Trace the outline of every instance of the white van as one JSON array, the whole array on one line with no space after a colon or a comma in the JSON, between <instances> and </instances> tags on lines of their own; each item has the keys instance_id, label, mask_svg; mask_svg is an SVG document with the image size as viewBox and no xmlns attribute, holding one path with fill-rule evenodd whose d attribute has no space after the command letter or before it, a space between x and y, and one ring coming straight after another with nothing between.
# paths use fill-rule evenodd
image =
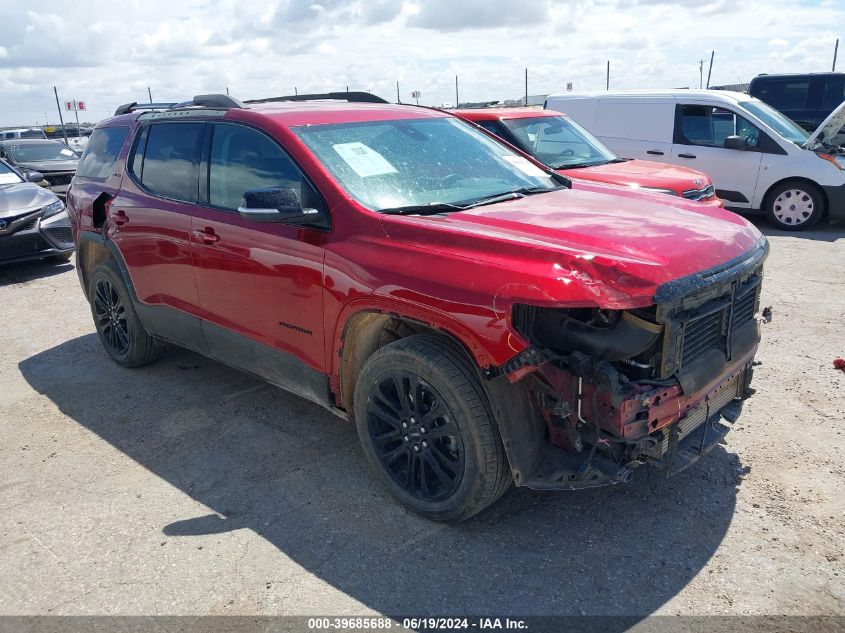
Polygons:
<instances>
[{"instance_id":1,"label":"white van","mask_svg":"<svg viewBox=\"0 0 845 633\"><path fill-rule=\"evenodd\" d=\"M550 95L546 100L544 108L565 112L623 157L653 160L695 168L710 175L714 182L717 194L731 210L747 213L764 212L777 227L789 230L807 229L823 218L845 218L845 149L824 143L835 137L845 122L845 102L833 111L814 133L809 133L763 102L740 93L714 90L667 90L581 93Z\"/></svg>"},{"instance_id":2,"label":"white van","mask_svg":"<svg viewBox=\"0 0 845 633\"><path fill-rule=\"evenodd\" d=\"M21 139L46 139L47 137L43 130L36 128L22 128L20 129L12 129L0 130L0 140Z\"/></svg>"}]
</instances>

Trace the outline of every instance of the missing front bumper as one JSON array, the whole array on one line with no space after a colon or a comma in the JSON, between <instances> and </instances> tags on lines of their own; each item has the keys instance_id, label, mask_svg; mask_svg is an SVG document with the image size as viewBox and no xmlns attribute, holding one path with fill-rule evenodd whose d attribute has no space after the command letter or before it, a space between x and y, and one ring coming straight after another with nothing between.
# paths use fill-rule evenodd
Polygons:
<instances>
[{"instance_id":1,"label":"missing front bumper","mask_svg":"<svg viewBox=\"0 0 845 633\"><path fill-rule=\"evenodd\" d=\"M751 392L749 385L751 373L750 367L719 387L703 402L677 422L661 430L645 450L636 455L636 459L624 465L615 462L598 451L591 451L588 447L577 453L549 444L536 471L520 485L539 490L576 490L629 482L633 475L633 468L647 463L671 476L691 466L721 443L741 413L743 401ZM642 446L642 440L630 442L630 446Z\"/></svg>"}]
</instances>

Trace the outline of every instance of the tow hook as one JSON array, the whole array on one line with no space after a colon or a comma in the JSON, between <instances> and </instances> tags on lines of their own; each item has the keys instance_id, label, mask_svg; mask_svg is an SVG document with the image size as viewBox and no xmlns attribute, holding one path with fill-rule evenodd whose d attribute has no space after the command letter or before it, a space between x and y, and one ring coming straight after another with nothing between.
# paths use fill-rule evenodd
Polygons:
<instances>
[{"instance_id":1,"label":"tow hook","mask_svg":"<svg viewBox=\"0 0 845 633\"><path fill-rule=\"evenodd\" d=\"M761 313L762 321L765 325L772 321L772 307L768 306L763 309Z\"/></svg>"}]
</instances>

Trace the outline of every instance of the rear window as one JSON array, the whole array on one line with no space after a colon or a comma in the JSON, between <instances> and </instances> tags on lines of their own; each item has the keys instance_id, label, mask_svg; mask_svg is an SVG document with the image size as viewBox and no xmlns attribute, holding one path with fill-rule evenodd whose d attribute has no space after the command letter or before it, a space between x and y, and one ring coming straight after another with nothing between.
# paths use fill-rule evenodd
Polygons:
<instances>
[{"instance_id":1,"label":"rear window","mask_svg":"<svg viewBox=\"0 0 845 633\"><path fill-rule=\"evenodd\" d=\"M143 131L138 143L131 168L133 174L147 190L154 194L187 202L195 202L197 198L198 182L198 162L204 127L205 123L182 122L178 123L159 123L151 125ZM92 135L89 145L94 142Z\"/></svg>"},{"instance_id":2,"label":"rear window","mask_svg":"<svg viewBox=\"0 0 845 633\"><path fill-rule=\"evenodd\" d=\"M109 176L128 134L128 127L109 127L96 129L93 133L78 165L76 176L103 179Z\"/></svg>"}]
</instances>

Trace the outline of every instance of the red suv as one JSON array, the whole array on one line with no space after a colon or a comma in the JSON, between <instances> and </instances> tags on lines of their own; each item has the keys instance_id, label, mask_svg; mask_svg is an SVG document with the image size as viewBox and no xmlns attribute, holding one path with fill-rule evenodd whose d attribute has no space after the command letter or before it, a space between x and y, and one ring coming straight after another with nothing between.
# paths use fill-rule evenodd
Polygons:
<instances>
[{"instance_id":1,"label":"red suv","mask_svg":"<svg viewBox=\"0 0 845 633\"><path fill-rule=\"evenodd\" d=\"M760 332L756 315L767 241L748 221L720 209L616 188L604 193L571 190L567 179L542 169L473 126L438 110L384 103L368 94L322 95L371 103L317 100L240 103L223 95L208 95L177 105L125 106L95 129L67 198L78 248L78 270L102 345L117 363L130 368L154 361L164 341L182 346L264 378L356 423L365 455L392 494L415 511L436 520L462 520L493 502L512 484L540 489L576 489L628 481L634 466L648 462L670 474L691 464L721 441L747 395Z\"/></svg>"},{"instance_id":2,"label":"red suv","mask_svg":"<svg viewBox=\"0 0 845 633\"><path fill-rule=\"evenodd\" d=\"M614 152L582 127L560 112L530 108L486 108L454 110L449 112L476 124L510 144L534 157L543 164L570 178L614 185L619 185L682 197L709 205L723 207L725 203L716 196L712 180L708 175L692 169L644 160L619 158Z\"/></svg>"}]
</instances>

